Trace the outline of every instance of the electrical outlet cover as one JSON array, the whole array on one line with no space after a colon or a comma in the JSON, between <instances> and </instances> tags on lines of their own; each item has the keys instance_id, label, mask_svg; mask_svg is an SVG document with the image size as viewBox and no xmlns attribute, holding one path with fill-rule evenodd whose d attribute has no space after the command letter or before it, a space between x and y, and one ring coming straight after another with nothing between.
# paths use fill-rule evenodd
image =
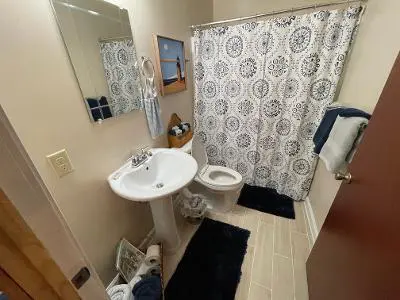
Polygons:
<instances>
[{"instance_id":1,"label":"electrical outlet cover","mask_svg":"<svg viewBox=\"0 0 400 300\"><path fill-rule=\"evenodd\" d=\"M66 149L62 149L62 150L56 152L52 154L46 156L48 160L59 177L62 177L70 173L74 170Z\"/></svg>"}]
</instances>

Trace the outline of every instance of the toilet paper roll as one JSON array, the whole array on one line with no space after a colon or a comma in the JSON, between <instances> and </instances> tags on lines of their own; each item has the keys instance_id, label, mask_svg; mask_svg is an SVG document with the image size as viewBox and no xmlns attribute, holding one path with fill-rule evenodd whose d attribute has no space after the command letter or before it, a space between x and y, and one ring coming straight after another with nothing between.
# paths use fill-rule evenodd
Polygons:
<instances>
[{"instance_id":1,"label":"toilet paper roll","mask_svg":"<svg viewBox=\"0 0 400 300\"><path fill-rule=\"evenodd\" d=\"M122 285L117 285L110 288L107 292L111 299L112 300L129 300L131 299L132 289L129 284L120 284Z\"/></svg>"},{"instance_id":2,"label":"toilet paper roll","mask_svg":"<svg viewBox=\"0 0 400 300\"><path fill-rule=\"evenodd\" d=\"M147 265L152 266L159 266L161 263L161 250L159 245L151 245L147 250L145 259L144 261Z\"/></svg>"}]
</instances>

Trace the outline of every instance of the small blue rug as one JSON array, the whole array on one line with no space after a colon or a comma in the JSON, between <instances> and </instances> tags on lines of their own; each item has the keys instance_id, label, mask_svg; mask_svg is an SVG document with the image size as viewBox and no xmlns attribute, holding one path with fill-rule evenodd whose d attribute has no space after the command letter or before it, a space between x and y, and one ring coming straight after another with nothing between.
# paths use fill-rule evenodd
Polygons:
<instances>
[{"instance_id":1,"label":"small blue rug","mask_svg":"<svg viewBox=\"0 0 400 300\"><path fill-rule=\"evenodd\" d=\"M257 210L263 212L291 219L295 219L294 200L286 195L278 194L276 190L264 187L252 186L245 184L241 192L240 196L238 200L238 204L245 207Z\"/></svg>"},{"instance_id":2,"label":"small blue rug","mask_svg":"<svg viewBox=\"0 0 400 300\"><path fill-rule=\"evenodd\" d=\"M234 300L236 291L241 275L241 268L247 247L247 241L251 232L244 229L206 218L202 223L190 242L183 257L168 284L165 291L165 300Z\"/></svg>"}]
</instances>

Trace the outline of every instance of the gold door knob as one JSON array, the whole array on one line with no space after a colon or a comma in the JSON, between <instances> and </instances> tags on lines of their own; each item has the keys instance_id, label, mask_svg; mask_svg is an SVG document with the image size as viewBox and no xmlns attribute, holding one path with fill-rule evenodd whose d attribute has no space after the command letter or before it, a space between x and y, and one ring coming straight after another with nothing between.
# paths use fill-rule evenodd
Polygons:
<instances>
[{"instance_id":1,"label":"gold door knob","mask_svg":"<svg viewBox=\"0 0 400 300\"><path fill-rule=\"evenodd\" d=\"M335 174L335 178L336 180L340 180L344 181L348 184L350 184L351 183L352 177L350 173L342 174L344 173L337 173Z\"/></svg>"}]
</instances>

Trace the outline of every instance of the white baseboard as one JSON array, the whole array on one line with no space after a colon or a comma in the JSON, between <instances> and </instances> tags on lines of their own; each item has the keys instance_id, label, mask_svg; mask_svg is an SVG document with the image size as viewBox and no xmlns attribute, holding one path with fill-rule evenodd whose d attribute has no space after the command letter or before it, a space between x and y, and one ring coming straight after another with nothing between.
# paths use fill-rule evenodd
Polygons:
<instances>
[{"instance_id":1,"label":"white baseboard","mask_svg":"<svg viewBox=\"0 0 400 300\"><path fill-rule=\"evenodd\" d=\"M319 232L315 218L315 216L311 205L310 198L307 196L305 200L305 211L307 222L307 226L308 224L310 235L311 233L312 244L314 244L318 235Z\"/></svg>"}]
</instances>

